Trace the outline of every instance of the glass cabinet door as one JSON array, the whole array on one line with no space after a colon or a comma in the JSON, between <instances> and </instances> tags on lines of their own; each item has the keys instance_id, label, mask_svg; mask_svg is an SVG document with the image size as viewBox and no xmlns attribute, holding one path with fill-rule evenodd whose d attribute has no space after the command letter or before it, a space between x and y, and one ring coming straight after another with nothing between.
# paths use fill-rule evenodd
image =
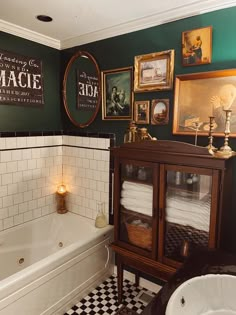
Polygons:
<instances>
[{"instance_id":1,"label":"glass cabinet door","mask_svg":"<svg viewBox=\"0 0 236 315\"><path fill-rule=\"evenodd\" d=\"M164 197L164 204L163 243L164 243L163 252L164 257L178 262L182 262L189 255L191 251L197 247L205 248L209 248L210 227L212 196L212 175L210 171L194 173L190 168L179 170L172 169L167 167L165 171L165 175L166 183Z\"/></svg>"},{"instance_id":2,"label":"glass cabinet door","mask_svg":"<svg viewBox=\"0 0 236 315\"><path fill-rule=\"evenodd\" d=\"M120 192L119 233L119 240L128 246L131 246L133 251L143 250L147 252L147 256L152 251L153 239L153 179L154 167L150 164L144 162L139 164L137 162L127 161L121 164Z\"/></svg>"}]
</instances>

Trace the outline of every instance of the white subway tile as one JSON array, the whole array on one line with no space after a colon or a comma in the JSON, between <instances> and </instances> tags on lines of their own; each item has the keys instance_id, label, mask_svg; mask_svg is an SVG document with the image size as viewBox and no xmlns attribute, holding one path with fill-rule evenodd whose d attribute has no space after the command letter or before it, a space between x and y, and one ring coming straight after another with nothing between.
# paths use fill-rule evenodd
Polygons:
<instances>
[{"instance_id":1,"label":"white subway tile","mask_svg":"<svg viewBox=\"0 0 236 315\"><path fill-rule=\"evenodd\" d=\"M50 213L50 208L48 205L43 207L42 208L41 210L42 216L47 215Z\"/></svg>"},{"instance_id":2,"label":"white subway tile","mask_svg":"<svg viewBox=\"0 0 236 315\"><path fill-rule=\"evenodd\" d=\"M14 184L9 184L8 187L8 195L11 195L19 193L18 192L18 186L15 182Z\"/></svg>"},{"instance_id":3,"label":"white subway tile","mask_svg":"<svg viewBox=\"0 0 236 315\"><path fill-rule=\"evenodd\" d=\"M94 157L94 150L90 149L87 149L86 152L86 158L89 159L93 159Z\"/></svg>"},{"instance_id":4,"label":"white subway tile","mask_svg":"<svg viewBox=\"0 0 236 315\"><path fill-rule=\"evenodd\" d=\"M82 146L85 147L90 147L90 144L89 137L82 137Z\"/></svg>"},{"instance_id":5,"label":"white subway tile","mask_svg":"<svg viewBox=\"0 0 236 315\"><path fill-rule=\"evenodd\" d=\"M16 215L13 217L14 225L18 225L23 223L24 222L23 215L24 214L18 214L20 215Z\"/></svg>"},{"instance_id":6,"label":"white subway tile","mask_svg":"<svg viewBox=\"0 0 236 315\"><path fill-rule=\"evenodd\" d=\"M15 206L12 206L8 208L8 212L10 217L13 216L18 215L18 205L13 205Z\"/></svg>"},{"instance_id":7,"label":"white subway tile","mask_svg":"<svg viewBox=\"0 0 236 315\"><path fill-rule=\"evenodd\" d=\"M102 138L99 138L98 141L98 148L103 149L107 148L106 147L106 139Z\"/></svg>"},{"instance_id":8,"label":"white subway tile","mask_svg":"<svg viewBox=\"0 0 236 315\"><path fill-rule=\"evenodd\" d=\"M23 196L24 202L32 200L32 195L33 197L32 191L28 191L24 192L24 198Z\"/></svg>"},{"instance_id":9,"label":"white subway tile","mask_svg":"<svg viewBox=\"0 0 236 315\"><path fill-rule=\"evenodd\" d=\"M16 138L14 137L10 137L6 139L6 149L15 149L17 146L16 142Z\"/></svg>"},{"instance_id":10,"label":"white subway tile","mask_svg":"<svg viewBox=\"0 0 236 315\"><path fill-rule=\"evenodd\" d=\"M46 145L45 144L44 140L44 136L37 136L36 139L36 146L39 147Z\"/></svg>"},{"instance_id":11,"label":"white subway tile","mask_svg":"<svg viewBox=\"0 0 236 315\"><path fill-rule=\"evenodd\" d=\"M13 150L12 153L12 161L20 161L22 158L22 150Z\"/></svg>"},{"instance_id":12,"label":"white subway tile","mask_svg":"<svg viewBox=\"0 0 236 315\"><path fill-rule=\"evenodd\" d=\"M7 196L8 192L7 185L3 186L2 184L1 186L0 193L0 197L2 197Z\"/></svg>"},{"instance_id":13,"label":"white subway tile","mask_svg":"<svg viewBox=\"0 0 236 315\"><path fill-rule=\"evenodd\" d=\"M37 160L35 159L31 159L33 160L28 160L28 169L31 170L36 168L37 166Z\"/></svg>"},{"instance_id":14,"label":"white subway tile","mask_svg":"<svg viewBox=\"0 0 236 315\"><path fill-rule=\"evenodd\" d=\"M14 183L13 182L13 178L12 173L6 173L8 174L4 174L0 175L2 176L2 185L6 185Z\"/></svg>"},{"instance_id":15,"label":"white subway tile","mask_svg":"<svg viewBox=\"0 0 236 315\"><path fill-rule=\"evenodd\" d=\"M30 160L32 157L32 149L24 149L26 150L22 150L22 159L25 160Z\"/></svg>"},{"instance_id":16,"label":"white subway tile","mask_svg":"<svg viewBox=\"0 0 236 315\"><path fill-rule=\"evenodd\" d=\"M13 217L11 217L3 219L3 229L7 229L13 227Z\"/></svg>"},{"instance_id":17,"label":"white subway tile","mask_svg":"<svg viewBox=\"0 0 236 315\"><path fill-rule=\"evenodd\" d=\"M27 146L28 148L35 147L36 147L36 137L30 136L31 137L27 137L26 141L27 139Z\"/></svg>"},{"instance_id":18,"label":"white subway tile","mask_svg":"<svg viewBox=\"0 0 236 315\"><path fill-rule=\"evenodd\" d=\"M34 209L33 212L33 216L34 220L36 218L38 218L42 216L42 209L40 208L36 209Z\"/></svg>"},{"instance_id":19,"label":"white subway tile","mask_svg":"<svg viewBox=\"0 0 236 315\"><path fill-rule=\"evenodd\" d=\"M4 138L0 138L0 150L2 150L6 148L6 139Z\"/></svg>"},{"instance_id":20,"label":"white subway tile","mask_svg":"<svg viewBox=\"0 0 236 315\"><path fill-rule=\"evenodd\" d=\"M98 138L89 138L90 143L90 147L93 148L97 148L98 144Z\"/></svg>"},{"instance_id":21,"label":"white subway tile","mask_svg":"<svg viewBox=\"0 0 236 315\"><path fill-rule=\"evenodd\" d=\"M38 208L37 200L30 200L32 201L28 201L28 210L33 210L37 208Z\"/></svg>"},{"instance_id":22,"label":"white subway tile","mask_svg":"<svg viewBox=\"0 0 236 315\"><path fill-rule=\"evenodd\" d=\"M86 217L91 218L92 220L93 214L92 209L88 208L85 208L85 213Z\"/></svg>"},{"instance_id":23,"label":"white subway tile","mask_svg":"<svg viewBox=\"0 0 236 315\"><path fill-rule=\"evenodd\" d=\"M27 222L33 219L33 212L32 211L28 211L23 214L24 216L24 222Z\"/></svg>"},{"instance_id":24,"label":"white subway tile","mask_svg":"<svg viewBox=\"0 0 236 315\"><path fill-rule=\"evenodd\" d=\"M24 203L19 204L19 213L24 213L28 211L28 202L24 202Z\"/></svg>"},{"instance_id":25,"label":"white subway tile","mask_svg":"<svg viewBox=\"0 0 236 315\"><path fill-rule=\"evenodd\" d=\"M17 194L14 194L13 197L13 201L15 205L17 204L18 205L23 202L23 194L21 193Z\"/></svg>"},{"instance_id":26,"label":"white subway tile","mask_svg":"<svg viewBox=\"0 0 236 315\"><path fill-rule=\"evenodd\" d=\"M12 151L10 150L8 151L4 151L0 152L1 160L1 162L10 162L12 159Z\"/></svg>"},{"instance_id":27,"label":"white subway tile","mask_svg":"<svg viewBox=\"0 0 236 315\"><path fill-rule=\"evenodd\" d=\"M3 174L7 172L7 163L3 162L5 163L0 163L0 174Z\"/></svg>"},{"instance_id":28,"label":"white subway tile","mask_svg":"<svg viewBox=\"0 0 236 315\"><path fill-rule=\"evenodd\" d=\"M10 173L16 172L18 170L17 163L16 161L11 161L13 162L8 162L7 165L7 172Z\"/></svg>"},{"instance_id":29,"label":"white subway tile","mask_svg":"<svg viewBox=\"0 0 236 315\"><path fill-rule=\"evenodd\" d=\"M42 156L41 155L40 156L41 152L40 148L33 148L32 151L32 159L38 159Z\"/></svg>"},{"instance_id":30,"label":"white subway tile","mask_svg":"<svg viewBox=\"0 0 236 315\"><path fill-rule=\"evenodd\" d=\"M18 171L19 172L16 172L12 174L13 178L13 183L19 183L23 181L23 173Z\"/></svg>"},{"instance_id":31,"label":"white subway tile","mask_svg":"<svg viewBox=\"0 0 236 315\"><path fill-rule=\"evenodd\" d=\"M27 138L25 137L18 137L16 138L17 148L26 148L27 146Z\"/></svg>"},{"instance_id":32,"label":"white subway tile","mask_svg":"<svg viewBox=\"0 0 236 315\"><path fill-rule=\"evenodd\" d=\"M98 161L100 161L102 157L102 151L100 150L94 150L94 159Z\"/></svg>"},{"instance_id":33,"label":"white subway tile","mask_svg":"<svg viewBox=\"0 0 236 315\"><path fill-rule=\"evenodd\" d=\"M23 171L27 170L28 164L27 165L27 160L21 160L23 161L18 161L17 163L17 167L18 171Z\"/></svg>"},{"instance_id":34,"label":"white subway tile","mask_svg":"<svg viewBox=\"0 0 236 315\"><path fill-rule=\"evenodd\" d=\"M18 189L19 193L23 193L27 191L28 191L28 189L27 182L19 182L18 185Z\"/></svg>"},{"instance_id":35,"label":"white subway tile","mask_svg":"<svg viewBox=\"0 0 236 315\"><path fill-rule=\"evenodd\" d=\"M8 217L9 217L8 210L7 206L6 208L1 208L0 211L0 219L4 219Z\"/></svg>"}]
</instances>

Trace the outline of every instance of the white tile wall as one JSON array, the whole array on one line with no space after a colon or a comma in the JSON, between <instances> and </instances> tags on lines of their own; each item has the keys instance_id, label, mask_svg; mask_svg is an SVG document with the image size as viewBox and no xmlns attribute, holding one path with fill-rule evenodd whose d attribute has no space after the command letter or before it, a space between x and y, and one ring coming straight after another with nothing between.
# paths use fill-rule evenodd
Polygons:
<instances>
[{"instance_id":1,"label":"white tile wall","mask_svg":"<svg viewBox=\"0 0 236 315\"><path fill-rule=\"evenodd\" d=\"M95 220L97 212L97 205L100 201L103 203L105 212L108 219L109 203L109 178L110 156L109 149L110 143L110 139L96 138L83 137L63 136L63 176L64 182L68 188L69 193L68 196L68 207L71 211Z\"/></svg>"},{"instance_id":2,"label":"white tile wall","mask_svg":"<svg viewBox=\"0 0 236 315\"><path fill-rule=\"evenodd\" d=\"M56 203L55 192L58 185L62 182L66 184L68 191L68 210L90 218L95 219L96 215L97 202L103 202L106 214L108 218L109 190L109 162L110 155L109 151L110 139L68 136L41 136L39 137L32 137L0 138L0 230L7 229L50 213L56 211Z\"/></svg>"}]
</instances>

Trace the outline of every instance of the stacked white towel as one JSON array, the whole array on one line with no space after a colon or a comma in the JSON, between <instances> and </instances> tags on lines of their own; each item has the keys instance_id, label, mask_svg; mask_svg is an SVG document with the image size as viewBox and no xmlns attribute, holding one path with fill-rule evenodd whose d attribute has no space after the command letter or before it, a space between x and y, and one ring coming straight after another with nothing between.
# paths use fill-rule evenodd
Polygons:
<instances>
[{"instance_id":1,"label":"stacked white towel","mask_svg":"<svg viewBox=\"0 0 236 315\"><path fill-rule=\"evenodd\" d=\"M123 206L127 209L130 210L150 216L152 216L153 204L152 206L153 192L153 187L149 185L143 184L135 183L124 181L122 187L121 195L121 199L120 201Z\"/></svg>"},{"instance_id":2,"label":"stacked white towel","mask_svg":"<svg viewBox=\"0 0 236 315\"><path fill-rule=\"evenodd\" d=\"M166 220L173 223L190 226L194 228L208 232L209 230L210 219L210 215L211 199L209 198L206 200L197 200L184 198L179 196L177 197L167 197L166 204Z\"/></svg>"}]
</instances>

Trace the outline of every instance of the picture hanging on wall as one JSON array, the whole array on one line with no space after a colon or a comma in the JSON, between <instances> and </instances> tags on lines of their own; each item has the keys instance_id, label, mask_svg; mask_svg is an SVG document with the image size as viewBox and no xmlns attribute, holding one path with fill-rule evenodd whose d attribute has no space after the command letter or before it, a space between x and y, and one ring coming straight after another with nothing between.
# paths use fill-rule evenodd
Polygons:
<instances>
[{"instance_id":1,"label":"picture hanging on wall","mask_svg":"<svg viewBox=\"0 0 236 315\"><path fill-rule=\"evenodd\" d=\"M174 50L167 50L167 51L152 53L144 55L136 56L134 61L135 65L134 78L134 92L141 92L159 90L171 90L173 86L174 59Z\"/></svg>"},{"instance_id":2,"label":"picture hanging on wall","mask_svg":"<svg viewBox=\"0 0 236 315\"><path fill-rule=\"evenodd\" d=\"M154 99L152 100L151 117L151 124L154 125L164 125L168 124L169 120L169 99Z\"/></svg>"},{"instance_id":3,"label":"picture hanging on wall","mask_svg":"<svg viewBox=\"0 0 236 315\"><path fill-rule=\"evenodd\" d=\"M236 138L236 69L227 69L225 70L221 70L197 73L182 75L177 75L175 81L174 115L173 116L173 133L183 135L194 135L197 127L198 131L198 135L203 135L208 136L209 132L209 116L215 117L212 130L215 136L224 136L226 120L226 114L225 110L231 110L230 125L231 136Z\"/></svg>"},{"instance_id":4,"label":"picture hanging on wall","mask_svg":"<svg viewBox=\"0 0 236 315\"><path fill-rule=\"evenodd\" d=\"M149 124L149 117L150 113L149 110L150 102L148 101L135 101L134 104L134 121L138 124Z\"/></svg>"},{"instance_id":5,"label":"picture hanging on wall","mask_svg":"<svg viewBox=\"0 0 236 315\"><path fill-rule=\"evenodd\" d=\"M14 105L33 106L40 106L44 104L43 78L42 67L42 61L33 57L24 56L0 49L0 62L1 66L0 75L0 104Z\"/></svg>"},{"instance_id":6,"label":"picture hanging on wall","mask_svg":"<svg viewBox=\"0 0 236 315\"><path fill-rule=\"evenodd\" d=\"M205 27L182 32L182 66L189 66L207 64L211 63L212 53L212 26L207 26L209 27Z\"/></svg>"},{"instance_id":7,"label":"picture hanging on wall","mask_svg":"<svg viewBox=\"0 0 236 315\"><path fill-rule=\"evenodd\" d=\"M133 116L133 67L126 67L122 68L104 71L102 73L102 120L131 120Z\"/></svg>"}]
</instances>

